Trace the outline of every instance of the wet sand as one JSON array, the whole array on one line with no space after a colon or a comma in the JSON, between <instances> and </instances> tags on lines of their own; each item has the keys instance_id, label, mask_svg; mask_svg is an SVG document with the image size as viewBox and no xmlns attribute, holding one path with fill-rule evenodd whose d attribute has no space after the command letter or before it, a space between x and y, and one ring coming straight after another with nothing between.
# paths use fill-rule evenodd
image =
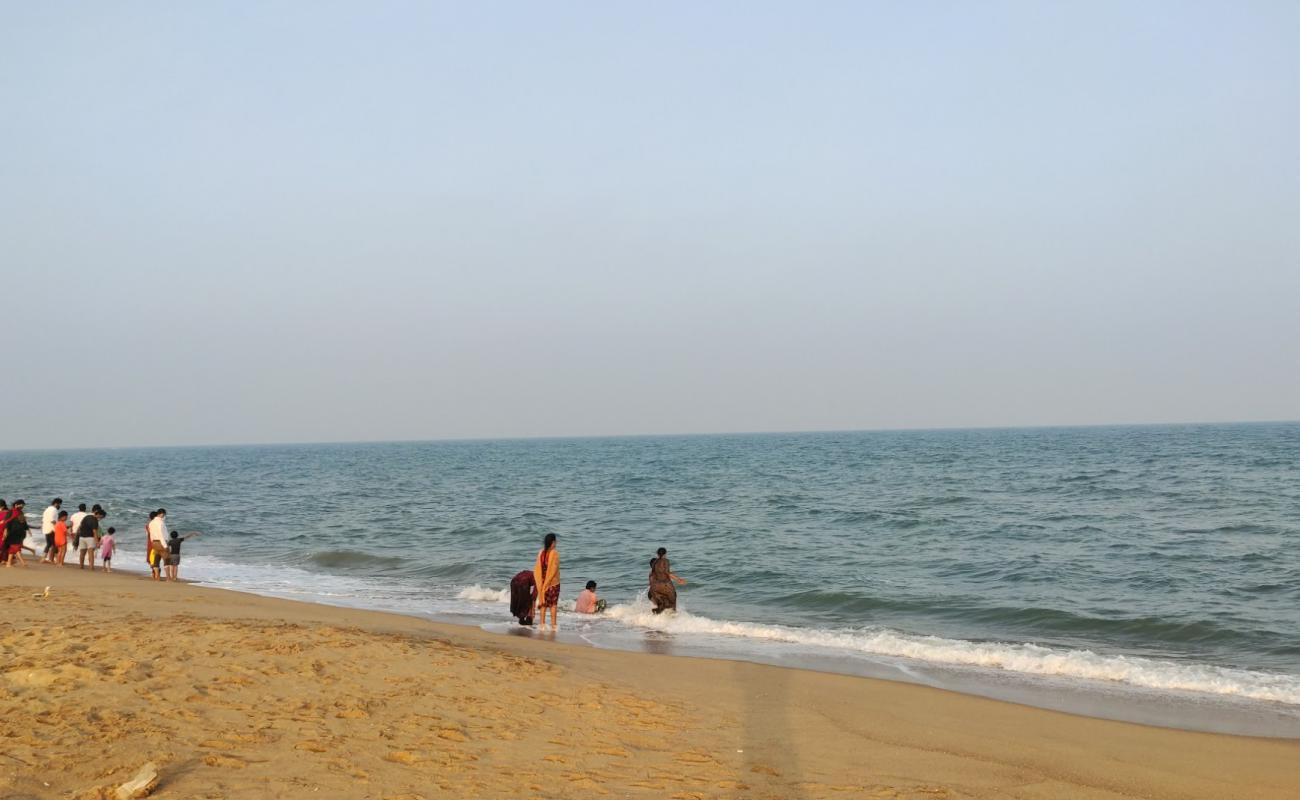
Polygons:
<instances>
[{"instance_id":1,"label":"wet sand","mask_svg":"<svg viewBox=\"0 0 1300 800\"><path fill-rule=\"evenodd\" d=\"M753 664L597 650L529 637L504 636L397 615L291 602L181 584L159 584L139 576L34 566L0 571L0 599L8 611L0 632L4 680L0 685L0 798L101 798L151 760L160 766L159 798L593 798L1300 798L1300 742L1187 732L1081 717L911 685ZM50 597L33 597L49 584Z\"/></svg>"}]
</instances>

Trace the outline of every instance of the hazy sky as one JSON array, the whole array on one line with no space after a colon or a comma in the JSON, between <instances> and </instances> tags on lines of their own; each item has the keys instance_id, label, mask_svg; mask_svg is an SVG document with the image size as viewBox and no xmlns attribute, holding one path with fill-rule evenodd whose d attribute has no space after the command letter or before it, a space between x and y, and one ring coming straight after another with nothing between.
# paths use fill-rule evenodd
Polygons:
<instances>
[{"instance_id":1,"label":"hazy sky","mask_svg":"<svg viewBox=\"0 0 1300 800\"><path fill-rule=\"evenodd\" d=\"M18 447L1272 419L1300 418L1300 3L1093 2L697 3L69 3L2 0L0 11L0 329L7 370L0 447Z\"/></svg>"}]
</instances>

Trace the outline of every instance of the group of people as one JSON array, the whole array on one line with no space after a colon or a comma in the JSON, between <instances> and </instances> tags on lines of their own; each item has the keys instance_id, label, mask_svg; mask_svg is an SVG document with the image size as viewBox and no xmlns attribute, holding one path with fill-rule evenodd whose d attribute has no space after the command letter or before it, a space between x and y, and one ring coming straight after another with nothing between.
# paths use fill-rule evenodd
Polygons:
<instances>
[{"instance_id":1,"label":"group of people","mask_svg":"<svg viewBox=\"0 0 1300 800\"><path fill-rule=\"evenodd\" d=\"M560 588L560 568L557 536L553 533L547 533L531 570L523 570L515 575L510 584L511 615L523 625L545 625L549 610L552 629L556 629ZM687 582L672 572L666 549L661 546L650 562L648 597L654 614L676 610L677 600L676 586ZM577 613L588 614L600 613L606 608L605 601L598 598L596 581L589 580L577 599L574 609Z\"/></svg>"},{"instance_id":2,"label":"group of people","mask_svg":"<svg viewBox=\"0 0 1300 800\"><path fill-rule=\"evenodd\" d=\"M102 558L104 571L111 571L111 562L115 544L115 527L104 528L101 523L108 513L97 503L88 511L85 504L80 504L77 510L71 514L61 508L63 499L55 498L42 514L42 529L45 539L41 562L63 566L70 546L78 555L80 568L85 569L88 560L93 572L97 553ZM36 555L36 549L26 544L30 527L25 514L25 500L15 500L11 507L0 498L0 527L4 532L4 551L5 567L26 566L23 551Z\"/></svg>"},{"instance_id":3,"label":"group of people","mask_svg":"<svg viewBox=\"0 0 1300 800\"><path fill-rule=\"evenodd\" d=\"M78 554L78 568L94 570L97 553L101 561L103 571L112 573L112 563L116 545L116 529L100 524L109 514L100 504L94 504L89 511L84 503L70 514L62 508L63 499L56 497L44 511L41 520L41 529L45 542L40 562L63 567L69 547ZM199 533L182 534L173 530L169 536L166 526L166 509L160 509L150 512L145 528L147 539L146 557L154 580L178 580L182 543ZM26 543L30 528L25 512L25 500L15 500L11 507L0 498L0 529L3 533L3 554L6 567L26 566L23 551L36 555L36 549Z\"/></svg>"}]
</instances>

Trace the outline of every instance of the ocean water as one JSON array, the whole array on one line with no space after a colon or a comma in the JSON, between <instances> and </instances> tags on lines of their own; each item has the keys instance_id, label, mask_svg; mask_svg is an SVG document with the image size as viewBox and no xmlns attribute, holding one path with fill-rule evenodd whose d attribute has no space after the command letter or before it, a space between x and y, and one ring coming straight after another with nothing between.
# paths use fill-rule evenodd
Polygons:
<instances>
[{"instance_id":1,"label":"ocean water","mask_svg":"<svg viewBox=\"0 0 1300 800\"><path fill-rule=\"evenodd\" d=\"M598 619L561 616L561 638L602 646L754 660L889 677L1109 716L1213 729L1300 736L1300 423L1267 424L784 434L14 452L0 453L0 497L25 497L34 523L50 496L105 505L119 534L119 567L142 568L146 509L166 506L171 527L206 533L186 545L182 575L206 584L314 601L392 610L510 630L504 590L511 575L530 566L545 532L559 535L565 604L592 578L613 608ZM644 598L648 562L658 546L668 547L675 572L687 579L677 615L653 616Z\"/></svg>"}]
</instances>

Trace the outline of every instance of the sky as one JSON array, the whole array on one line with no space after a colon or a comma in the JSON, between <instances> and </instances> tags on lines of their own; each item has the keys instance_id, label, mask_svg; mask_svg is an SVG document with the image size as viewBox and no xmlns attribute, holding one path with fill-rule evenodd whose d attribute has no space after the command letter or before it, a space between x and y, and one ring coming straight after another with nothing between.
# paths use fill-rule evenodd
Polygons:
<instances>
[{"instance_id":1,"label":"sky","mask_svg":"<svg viewBox=\"0 0 1300 800\"><path fill-rule=\"evenodd\" d=\"M1289 2L407 3L387 2L77 3L0 1L0 340L10 377L0 405L4 448L1300 419L1300 4Z\"/></svg>"}]
</instances>

